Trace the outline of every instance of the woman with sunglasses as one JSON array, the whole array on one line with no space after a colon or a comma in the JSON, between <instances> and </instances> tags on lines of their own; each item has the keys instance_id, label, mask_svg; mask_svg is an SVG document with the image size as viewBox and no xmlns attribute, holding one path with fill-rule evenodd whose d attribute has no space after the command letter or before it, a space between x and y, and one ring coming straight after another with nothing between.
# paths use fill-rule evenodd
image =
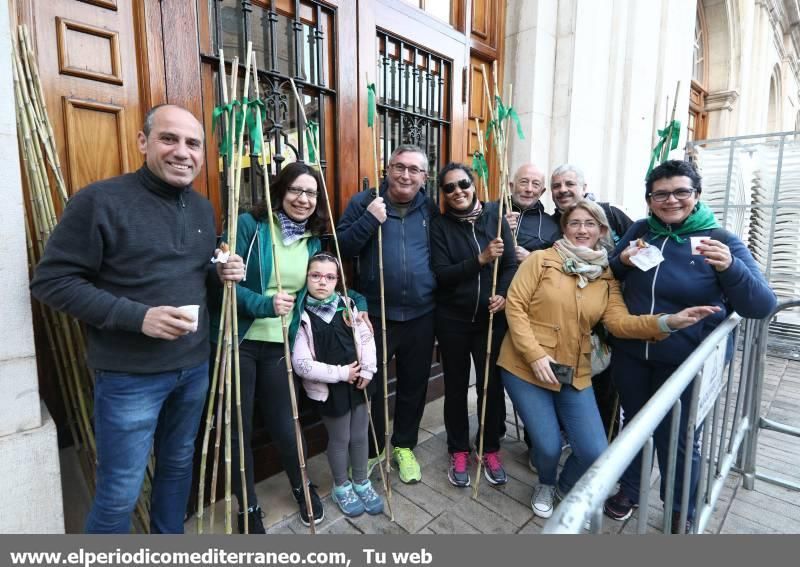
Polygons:
<instances>
[{"instance_id":1,"label":"woman with sunglasses","mask_svg":"<svg viewBox=\"0 0 800 567\"><path fill-rule=\"evenodd\" d=\"M271 199L276 238L275 247L283 291L278 293L274 270L273 245L266 200L255 205L252 210L239 216L236 250L245 259L246 277L237 287L243 435L248 510L239 509L238 522L239 532L243 532L244 514L249 513L248 529L249 533L264 533L262 518L264 514L258 503L254 485L254 459L251 445L255 404L257 399L262 420L278 450L282 466L290 481L292 493L300 509L300 519L305 526L312 522L304 497L285 365L281 315L290 315L289 335L292 344L297 332L307 293L306 274L309 259L321 250L320 237L326 229L329 220L319 172L303 163L295 162L283 167L271 184ZM312 515L316 525L324 519L324 509L315 488L311 485ZM232 432L233 470L238 471L238 428L234 427ZM240 474L233 474L233 489L241 506L243 501ZM366 312L363 302L358 310ZM218 334L212 330L212 338ZM211 320L219 321L218 315Z\"/></svg>"},{"instance_id":2,"label":"woman with sunglasses","mask_svg":"<svg viewBox=\"0 0 800 567\"><path fill-rule=\"evenodd\" d=\"M631 339L614 341L611 371L627 419L631 419L701 342L734 310L745 318L764 318L776 306L776 299L751 255L740 239L721 228L710 209L700 200L701 178L691 163L672 159L653 169L646 179L646 199L650 212L648 217L635 223L623 237L610 262L614 274L624 285L624 301L632 314L645 314L675 311L693 305L715 305L720 310L700 324L672 335L657 344ZM692 447L687 448L685 443L689 412L685 409L681 414L678 438L676 481L672 506L672 533L691 530L694 518L699 469L699 428ZM639 455L630 465L621 479L619 492L607 500L604 507L606 515L617 520L627 519L638 505L641 462ZM669 420L664 420L656 431L654 438L659 464L662 470L666 469L669 444ZM665 260L644 272L630 259L640 252L643 246L656 247ZM686 455L692 460L687 521L682 527L679 521L683 484L683 468ZM688 408L692 389L688 387L681 398L682 408ZM662 473L660 490L662 501L665 496L665 481Z\"/></svg>"},{"instance_id":3,"label":"woman with sunglasses","mask_svg":"<svg viewBox=\"0 0 800 567\"><path fill-rule=\"evenodd\" d=\"M540 478L531 498L533 514L548 519L552 514L556 498L563 498L608 445L592 387L590 332L599 321L617 336L657 340L666 337L669 331L690 326L718 308L705 306L686 309L674 315L631 316L623 303L618 284L608 268L608 251L612 248L609 223L601 205L582 199L566 208L559 221L564 235L552 248L535 252L523 262L509 289L506 310L509 330L501 347L498 361L503 384L524 422L533 444L532 458ZM571 444L571 452L558 475L558 466L562 451L561 426Z\"/></svg>"},{"instance_id":4,"label":"woman with sunglasses","mask_svg":"<svg viewBox=\"0 0 800 567\"><path fill-rule=\"evenodd\" d=\"M444 205L444 214L433 219L431 226L431 263L437 280L435 320L435 329L443 364L445 389L444 416L450 460L448 479L456 487L470 486L469 461L471 450L467 404L471 359L475 365L479 409L485 394L487 399L484 423L484 469L486 479L493 485L505 484L507 479L499 454L499 420L497 413L503 393L495 368L496 353L506 328L503 313L506 291L517 268L509 225L503 220L502 233L498 239L497 209L488 213L476 195L471 168L459 163L450 163L440 171L438 179ZM489 312L495 312L492 337L493 343L488 392L483 393L484 369L487 347ZM491 296L493 265L495 258L500 262L495 295Z\"/></svg>"}]
</instances>

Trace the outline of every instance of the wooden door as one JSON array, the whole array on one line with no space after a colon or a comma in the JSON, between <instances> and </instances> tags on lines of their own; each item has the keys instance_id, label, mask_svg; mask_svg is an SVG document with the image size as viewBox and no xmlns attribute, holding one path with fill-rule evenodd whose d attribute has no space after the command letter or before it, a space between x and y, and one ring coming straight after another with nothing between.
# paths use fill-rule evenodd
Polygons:
<instances>
[{"instance_id":1,"label":"wooden door","mask_svg":"<svg viewBox=\"0 0 800 567\"><path fill-rule=\"evenodd\" d=\"M35 48L49 115L52 123L69 193L73 194L89 183L137 169L143 162L136 145L136 134L140 128L143 114L136 30L143 12L141 3L122 0L58 0L38 1L26 0L20 3L21 21L28 24Z\"/></svg>"}]
</instances>

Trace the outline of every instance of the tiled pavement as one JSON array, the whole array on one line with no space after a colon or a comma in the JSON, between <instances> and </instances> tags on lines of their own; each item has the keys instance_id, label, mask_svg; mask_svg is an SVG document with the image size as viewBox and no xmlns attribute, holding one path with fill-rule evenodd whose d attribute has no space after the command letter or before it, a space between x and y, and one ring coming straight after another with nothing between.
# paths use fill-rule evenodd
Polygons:
<instances>
[{"instance_id":1,"label":"tiled pavement","mask_svg":"<svg viewBox=\"0 0 800 567\"><path fill-rule=\"evenodd\" d=\"M415 452L422 468L422 482L412 485L401 484L395 470L391 476L394 523L386 515L345 518L329 497L332 482L325 455L319 455L309 460L309 477L320 486L320 493L324 498L326 518L318 527L318 533L416 533L433 534L507 533L534 534L541 531L545 521L531 514L530 499L537 475L528 468L525 444L517 440L513 421L508 422L508 434L501 451L510 482L502 487L492 487L483 477L478 500L472 499L472 489L454 488L447 479L448 458L442 415L442 399L428 403L420 430L420 442ZM742 488L740 475L731 473L705 533L800 533L800 493L758 481L753 492ZM762 408L766 416L800 428L800 362L769 358ZM265 520L269 533L307 533L308 529L299 522L296 505L289 492L289 485L284 475L277 475L257 485L259 501L267 514ZM800 440L762 430L759 446L759 468L800 481ZM656 468L651 479L653 488L648 513L648 532L657 532L662 518L662 507L658 495L658 472ZM636 515L623 523L604 518L603 533L636 533ZM222 531L223 508L221 501L217 505L215 533ZM476 427L474 390L470 402L473 433ZM383 494L377 469L372 478L375 487ZM194 533L194 520L187 523L186 533ZM513 416L509 405L509 419Z\"/></svg>"}]
</instances>

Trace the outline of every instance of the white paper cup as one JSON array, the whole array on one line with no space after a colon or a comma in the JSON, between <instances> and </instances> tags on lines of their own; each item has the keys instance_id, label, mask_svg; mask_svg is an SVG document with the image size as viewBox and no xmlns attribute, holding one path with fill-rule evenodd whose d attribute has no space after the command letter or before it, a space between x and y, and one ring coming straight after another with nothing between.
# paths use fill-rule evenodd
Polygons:
<instances>
[{"instance_id":1,"label":"white paper cup","mask_svg":"<svg viewBox=\"0 0 800 567\"><path fill-rule=\"evenodd\" d=\"M698 249L702 242L704 240L709 237L690 237L690 243L691 247L692 255L701 255L701 253Z\"/></svg>"},{"instance_id":2,"label":"white paper cup","mask_svg":"<svg viewBox=\"0 0 800 567\"><path fill-rule=\"evenodd\" d=\"M178 307L178 310L184 315L191 319L193 322L192 332L196 332L198 328L199 310L199 305L187 305Z\"/></svg>"}]
</instances>

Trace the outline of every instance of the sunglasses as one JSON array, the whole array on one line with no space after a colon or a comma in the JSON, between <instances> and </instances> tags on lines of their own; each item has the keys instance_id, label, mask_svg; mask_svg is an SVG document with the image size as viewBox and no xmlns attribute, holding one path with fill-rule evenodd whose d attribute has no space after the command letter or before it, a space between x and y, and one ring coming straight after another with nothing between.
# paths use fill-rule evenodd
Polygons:
<instances>
[{"instance_id":1,"label":"sunglasses","mask_svg":"<svg viewBox=\"0 0 800 567\"><path fill-rule=\"evenodd\" d=\"M442 185L441 190L446 194L450 194L454 192L458 188L465 190L472 186L472 182L468 179L461 179L456 182L453 182Z\"/></svg>"}]
</instances>

